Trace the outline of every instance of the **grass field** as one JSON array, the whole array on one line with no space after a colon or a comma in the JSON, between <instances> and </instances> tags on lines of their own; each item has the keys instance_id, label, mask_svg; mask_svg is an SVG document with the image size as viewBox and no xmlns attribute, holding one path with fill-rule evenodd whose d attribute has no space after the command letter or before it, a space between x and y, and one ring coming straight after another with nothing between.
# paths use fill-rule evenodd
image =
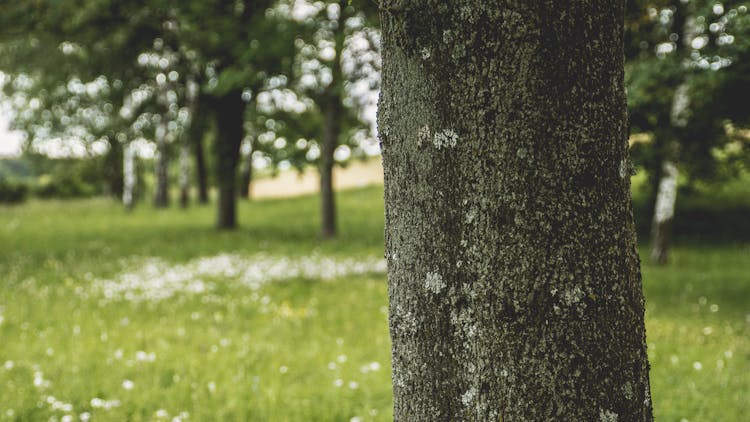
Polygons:
<instances>
[{"instance_id":1,"label":"grass field","mask_svg":"<svg viewBox=\"0 0 750 422\"><path fill-rule=\"evenodd\" d=\"M386 284L382 260L382 188L374 187L340 194L341 238L325 243L317 239L317 197L241 203L241 229L228 234L212 231L213 208L157 211L144 206L127 215L117 204L103 199L66 202L32 202L19 207L0 207L0 420L133 420L390 421L391 405ZM647 304L647 330L652 369L652 391L657 419L664 421L737 421L746 419L750 404L750 239L732 239L699 244L687 237L674 251L672 265L666 268L643 267Z\"/></svg>"}]
</instances>

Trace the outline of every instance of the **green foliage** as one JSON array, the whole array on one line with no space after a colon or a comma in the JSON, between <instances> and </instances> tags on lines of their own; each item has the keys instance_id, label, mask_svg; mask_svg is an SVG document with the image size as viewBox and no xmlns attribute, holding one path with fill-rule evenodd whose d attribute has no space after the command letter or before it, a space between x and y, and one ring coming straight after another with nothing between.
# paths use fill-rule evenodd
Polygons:
<instances>
[{"instance_id":1,"label":"green foliage","mask_svg":"<svg viewBox=\"0 0 750 422\"><path fill-rule=\"evenodd\" d=\"M322 110L331 94L343 95L348 85L362 79L363 69L375 70L377 58L374 52L349 50L356 65L327 87L320 75L342 66L345 43L354 34L371 34L378 15L373 3L336 1L314 4L316 14L309 19L294 19L290 13L293 3L286 1L234 1L100 0L85 2L74 0L41 0L11 4L0 18L0 69L8 75L9 82L3 87L15 107L13 127L28 134L26 149L36 153L50 140L82 144L87 150L106 151L110 164L107 191L117 195L122 190L120 149L133 139L156 139L156 133L167 127L166 143L183 142L186 135L196 139L212 128L199 121L196 131L188 130L197 112L216 117L212 109L228 93L243 92L243 100L248 101L247 126L252 132L254 154L275 166L303 168L306 164L317 164L322 134ZM336 113L342 127L339 143L357 152L357 143L370 135L363 126L356 98L343 97L344 111ZM259 110L255 107L258 94L281 89L292 91L306 106L302 112L279 108ZM295 82L302 72L301 59L317 62L317 84L303 89ZM58 195L62 190L47 178L38 192ZM316 57L332 41L336 46L336 59ZM333 5L341 8L341 20L327 13ZM189 84L196 83L199 92L191 98ZM280 122L273 131L265 126L268 120ZM229 167L224 161L213 167ZM68 178L51 178L55 180L76 180Z\"/></svg>"},{"instance_id":2,"label":"green foliage","mask_svg":"<svg viewBox=\"0 0 750 422\"><path fill-rule=\"evenodd\" d=\"M16 204L24 202L27 199L28 187L24 182L12 181L3 177L0 177L0 204Z\"/></svg>"},{"instance_id":3,"label":"green foliage","mask_svg":"<svg viewBox=\"0 0 750 422\"><path fill-rule=\"evenodd\" d=\"M33 175L31 167L27 161L21 158L0 158L0 179L6 178L15 179L25 179Z\"/></svg>"},{"instance_id":4,"label":"green foliage","mask_svg":"<svg viewBox=\"0 0 750 422\"><path fill-rule=\"evenodd\" d=\"M18 158L0 160L0 180L3 184L4 195L6 199L16 197L21 201L29 194L43 199L58 198L73 198L88 197L102 194L109 188L107 175L110 165L106 155L82 158L63 158L53 159L40 154L27 154Z\"/></svg>"},{"instance_id":5,"label":"green foliage","mask_svg":"<svg viewBox=\"0 0 750 422\"><path fill-rule=\"evenodd\" d=\"M641 145L634 150L634 160L653 174L657 173L665 156L674 155L672 143L679 143L679 159L687 176L692 180L724 180L727 176L736 177L739 167L716 152L731 142L726 131L727 122L743 125L747 123L750 111L745 100L750 94L747 59L750 43L750 16L747 1L731 1L720 3L706 0L684 1L677 0L659 1L632 0L628 4L626 47L627 56L626 79L632 131L651 133L653 141L650 145ZM730 158L741 161L750 154L750 148L742 146L742 151ZM682 101L684 107L675 106Z\"/></svg>"},{"instance_id":6,"label":"green foliage","mask_svg":"<svg viewBox=\"0 0 750 422\"><path fill-rule=\"evenodd\" d=\"M338 156L336 163L345 166L350 157L364 156L363 143L372 140L370 123L362 117L369 98L364 93L369 90L375 92L379 85L379 33L377 27L377 11L372 3L335 0L310 3L306 16L296 16L293 12L295 1L279 1L271 11L273 15L285 20L296 29L292 53L293 61L290 73L269 79L259 98L258 114L252 121L252 128L257 139L254 150L276 166L290 166L301 170L307 165L317 166L321 165L326 114L330 113L339 128L336 143L345 153Z\"/></svg>"},{"instance_id":7,"label":"green foliage","mask_svg":"<svg viewBox=\"0 0 750 422\"><path fill-rule=\"evenodd\" d=\"M78 158L51 159L41 155L26 156L33 164L36 176L31 186L32 192L37 197L46 199L53 198L65 198L88 197L101 194L104 190L104 184L102 160L97 158Z\"/></svg>"},{"instance_id":8,"label":"green foliage","mask_svg":"<svg viewBox=\"0 0 750 422\"><path fill-rule=\"evenodd\" d=\"M92 185L84 182L70 173L64 172L55 176L49 175L40 176L37 180L33 188L33 192L35 196L46 199L53 198L64 198L87 197L93 196L100 192Z\"/></svg>"}]
</instances>

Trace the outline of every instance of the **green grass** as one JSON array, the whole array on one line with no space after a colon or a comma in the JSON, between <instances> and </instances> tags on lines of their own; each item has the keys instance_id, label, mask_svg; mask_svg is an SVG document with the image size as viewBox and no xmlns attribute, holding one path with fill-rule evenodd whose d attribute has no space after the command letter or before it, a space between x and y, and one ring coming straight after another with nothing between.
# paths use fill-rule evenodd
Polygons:
<instances>
[{"instance_id":1,"label":"green grass","mask_svg":"<svg viewBox=\"0 0 750 422\"><path fill-rule=\"evenodd\" d=\"M241 261L286 258L296 263L307 257L362 260L382 257L383 210L381 188L369 188L340 194L341 238L323 243L317 236L318 200L314 197L240 204L240 230L221 233L212 230L213 208L206 207L157 211L144 206L128 214L116 204L103 199L63 202L33 202L17 207L0 207L0 420L46 420L90 413L92 420L151 420L188 414L190 420L305 421L391 420L390 355L386 313L387 294L384 274L372 272L323 280L303 275L251 288L240 286L235 276L210 274L201 276L215 288L203 294L182 294L160 301L107 300L94 288L102 279L115 279L150 262L145 258L158 257L163 267L176 264L194 265L198 258L232 255ZM750 240L704 246L685 241L674 250L672 265L662 269L643 264L647 305L647 326L652 368L652 392L657 418L666 421L738 421L747 417L750 383ZM101 401L116 401L120 404L107 409Z\"/></svg>"}]
</instances>

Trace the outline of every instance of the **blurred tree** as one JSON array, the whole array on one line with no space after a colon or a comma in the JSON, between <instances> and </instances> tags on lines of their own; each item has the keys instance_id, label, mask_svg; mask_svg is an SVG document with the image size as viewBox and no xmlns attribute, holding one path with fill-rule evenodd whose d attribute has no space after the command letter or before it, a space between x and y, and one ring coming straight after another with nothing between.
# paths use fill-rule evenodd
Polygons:
<instances>
[{"instance_id":1,"label":"blurred tree","mask_svg":"<svg viewBox=\"0 0 750 422\"><path fill-rule=\"evenodd\" d=\"M268 76L291 65L293 54L292 34L286 22L266 13L272 0L250 1L188 1L150 0L145 2L132 0L101 0L84 4L73 0L41 1L30 3L16 4L4 11L0 36L5 59L0 62L0 67L15 75L30 74L33 80L50 80L57 84L72 77L88 81L84 75L102 75L108 81L118 81L123 87L122 99L141 85L136 75L144 69L134 65L147 51L153 51L159 40L191 62L201 83L200 106L210 108L215 120L216 181L219 194L217 224L218 228L231 228L236 225L235 204L235 176L240 144L243 138L243 124L247 99L252 98ZM153 114L150 123L156 126L153 132L160 139L171 132L159 127L158 116L167 112ZM166 158L166 142L160 142L159 155ZM158 99L163 90L150 89L150 97ZM202 164L202 147L196 146L197 161ZM115 115L122 114L119 102L112 108ZM204 139L201 135L190 130L193 139ZM206 190L202 185L199 196L205 200ZM79 54L78 60L68 60L72 53ZM166 192L162 182L156 193ZM160 165L158 174L164 174L165 165ZM198 175L204 174L202 165L198 165ZM141 124L139 129L147 129L149 125ZM139 115L129 114L137 122ZM206 127L198 118L198 127ZM122 163L121 156L114 163ZM164 73L155 76L163 79Z\"/></svg>"},{"instance_id":2,"label":"blurred tree","mask_svg":"<svg viewBox=\"0 0 750 422\"><path fill-rule=\"evenodd\" d=\"M247 101L256 96L267 78L290 68L293 55L292 33L289 23L268 12L269 7L274 3L270 0L259 0L227 1L214 0L175 3L175 11L182 28L180 42L189 49L197 52L197 58L206 64L206 81L203 87L204 96L214 115L216 134L214 145L216 157L216 180L218 195L217 228L230 229L236 227L236 178L241 144L245 136L244 125Z\"/></svg>"},{"instance_id":3,"label":"blurred tree","mask_svg":"<svg viewBox=\"0 0 750 422\"><path fill-rule=\"evenodd\" d=\"M208 103L201 93L197 92L190 125L187 136L193 152L195 167L195 175L197 186L197 200L199 204L207 204L209 201L208 188L208 173L205 155L204 146L206 136L209 132L209 114L207 109Z\"/></svg>"},{"instance_id":4,"label":"blurred tree","mask_svg":"<svg viewBox=\"0 0 750 422\"><path fill-rule=\"evenodd\" d=\"M271 81L260 102L266 117L261 123L269 135L260 134L256 144L258 148L273 143L272 161L279 164L301 168L308 163L316 164L320 175L321 213L321 237L332 238L337 232L335 199L333 187L333 168L336 162L345 162L357 152L359 142L372 134L363 115L369 93L379 89L379 31L375 29L377 25L377 13L373 3L365 1L330 0L316 2L290 1L280 2L280 14L300 24L301 28L294 42L296 49L294 68L291 80Z\"/></svg>"},{"instance_id":5,"label":"blurred tree","mask_svg":"<svg viewBox=\"0 0 750 422\"><path fill-rule=\"evenodd\" d=\"M132 145L128 144L124 146L123 157L123 191L122 198L123 204L126 210L131 210L135 204L136 196L137 176L136 161L136 153L135 149Z\"/></svg>"},{"instance_id":6,"label":"blurred tree","mask_svg":"<svg viewBox=\"0 0 750 422\"><path fill-rule=\"evenodd\" d=\"M73 0L47 1L42 0L33 2L5 2L0 20L0 69L13 77L14 82L6 85L6 90L16 91L16 108L24 110L16 124L30 135L27 139L29 143L64 133L86 143L103 141L108 145L104 155L111 193L117 195L122 194L122 141L127 123L122 119L121 112L129 92L140 84L143 79L138 69L133 64L140 51L150 45L160 30L160 21L143 12L136 2L97 1L84 4Z\"/></svg>"},{"instance_id":7,"label":"blurred tree","mask_svg":"<svg viewBox=\"0 0 750 422\"><path fill-rule=\"evenodd\" d=\"M626 48L628 60L626 78L632 131L650 133L651 143L636 144L633 149L635 160L648 171L653 188L652 261L663 264L667 262L677 190L678 163L689 180L698 179L709 180L728 175L726 170L733 167L730 160L715 153L725 148L729 139L726 135L725 126L727 119L742 121L741 113L746 116L749 108L738 100L748 95L746 65L742 57L746 54L749 36L747 2L731 1L722 3L706 0L629 0L628 5Z\"/></svg>"}]
</instances>

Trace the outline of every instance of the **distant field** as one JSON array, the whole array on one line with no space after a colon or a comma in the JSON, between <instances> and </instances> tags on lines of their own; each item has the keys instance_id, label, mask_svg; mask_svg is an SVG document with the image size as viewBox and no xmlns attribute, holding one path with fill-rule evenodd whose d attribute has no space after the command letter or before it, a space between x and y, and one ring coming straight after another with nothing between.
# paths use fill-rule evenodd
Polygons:
<instances>
[{"instance_id":1,"label":"distant field","mask_svg":"<svg viewBox=\"0 0 750 422\"><path fill-rule=\"evenodd\" d=\"M317 169L309 167L301 173L295 169L284 171L274 177L269 176L258 179L251 184L252 195L256 198L283 198L316 193L319 189L320 177ZM338 191L342 190L383 184L383 171L381 157L372 157L364 161L353 160L345 167L338 166L334 167L334 189Z\"/></svg>"},{"instance_id":2,"label":"distant field","mask_svg":"<svg viewBox=\"0 0 750 422\"><path fill-rule=\"evenodd\" d=\"M228 234L212 231L213 207L158 211L143 206L128 215L116 204L104 199L63 202L30 202L20 207L0 208L0 420L113 420L387 421L391 419L390 358L386 311L387 296L382 254L383 212L381 186L343 192L339 197L342 237L334 242L318 241L317 197L242 202L240 209L241 230ZM652 369L652 394L658 421L738 421L747 418L750 380L750 238L731 237L696 243L702 236L679 237L673 264L667 268L643 267L647 304L647 330ZM714 209L696 199L685 212ZM702 230L700 225L685 223L688 230Z\"/></svg>"}]
</instances>

